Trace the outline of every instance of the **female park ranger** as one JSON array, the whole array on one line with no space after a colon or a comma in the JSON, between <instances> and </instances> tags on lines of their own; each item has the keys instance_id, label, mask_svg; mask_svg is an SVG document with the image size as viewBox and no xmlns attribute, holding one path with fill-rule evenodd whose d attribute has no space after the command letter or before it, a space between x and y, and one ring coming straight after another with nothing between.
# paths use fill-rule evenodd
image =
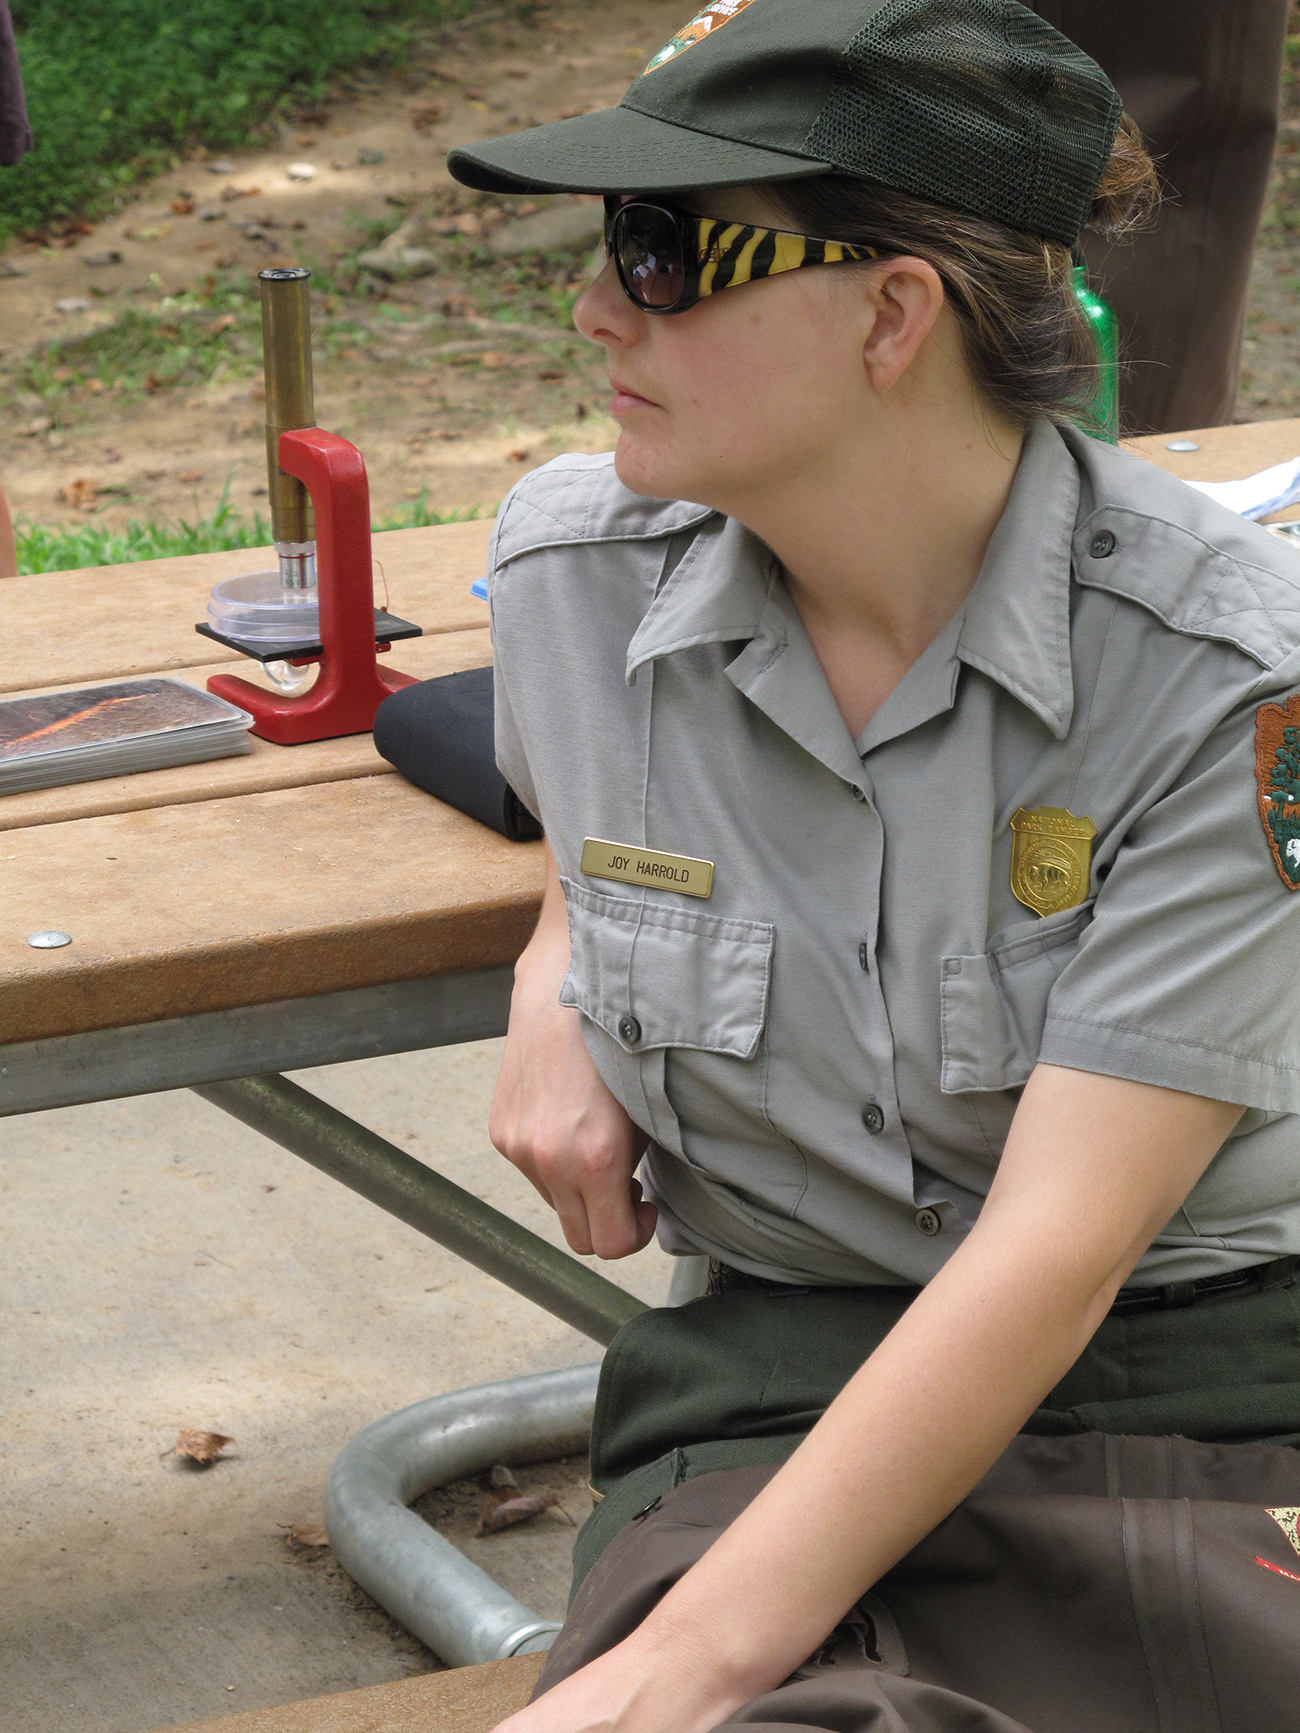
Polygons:
<instances>
[{"instance_id":1,"label":"female park ranger","mask_svg":"<svg viewBox=\"0 0 1300 1733\"><path fill-rule=\"evenodd\" d=\"M521 959L491 1135L555 1207L573 1249L614 1259L649 1240L715 1261L710 1295L636 1320L608 1351L592 1443L597 1509L578 1546L578 1597L518 1733L700 1733L724 1725L1004 1733L1292 1733L1300 1686L1300 1311L1300 1017L1300 570L1288 548L1081 430L1096 371L1070 286L1070 251L1086 221L1123 222L1151 171L1100 69L1016 0L715 0L653 58L617 108L453 152L452 173L477 188L606 193L610 262L576 307L578 329L608 351L617 452L556 459L515 488L496 523L491 579L501 769L545 825L553 866L537 932Z\"/></svg>"}]
</instances>

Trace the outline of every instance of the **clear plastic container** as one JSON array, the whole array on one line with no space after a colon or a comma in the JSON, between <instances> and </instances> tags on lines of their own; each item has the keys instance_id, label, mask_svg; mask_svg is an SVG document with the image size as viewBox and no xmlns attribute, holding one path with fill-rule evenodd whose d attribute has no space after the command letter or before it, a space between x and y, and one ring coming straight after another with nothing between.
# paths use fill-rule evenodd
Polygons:
<instances>
[{"instance_id":1,"label":"clear plastic container","mask_svg":"<svg viewBox=\"0 0 1300 1733\"><path fill-rule=\"evenodd\" d=\"M263 648L320 642L318 595L316 588L285 589L278 569L242 574L219 583L211 591L207 612L209 628L225 637Z\"/></svg>"}]
</instances>

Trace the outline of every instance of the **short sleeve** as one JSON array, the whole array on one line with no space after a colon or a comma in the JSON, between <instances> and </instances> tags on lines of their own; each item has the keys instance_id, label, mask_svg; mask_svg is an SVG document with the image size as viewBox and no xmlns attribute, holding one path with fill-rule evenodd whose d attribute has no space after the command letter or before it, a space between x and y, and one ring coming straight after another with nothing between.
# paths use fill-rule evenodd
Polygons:
<instances>
[{"instance_id":1,"label":"short sleeve","mask_svg":"<svg viewBox=\"0 0 1300 1733\"><path fill-rule=\"evenodd\" d=\"M1164 1086L1270 1112L1300 1112L1300 899L1274 858L1256 787L1256 717L1262 697L1255 694L1222 720L1170 788L1131 825L1099 885L1092 921L1051 991L1039 1057L1042 1061ZM1285 692L1265 704L1269 710L1286 701Z\"/></svg>"},{"instance_id":2,"label":"short sleeve","mask_svg":"<svg viewBox=\"0 0 1300 1733\"><path fill-rule=\"evenodd\" d=\"M522 732L511 695L511 681L508 656L502 655L494 608L497 530L494 530L489 567L489 604L494 652L494 738L497 767L520 800L540 822L540 814L535 779L529 762Z\"/></svg>"}]
</instances>

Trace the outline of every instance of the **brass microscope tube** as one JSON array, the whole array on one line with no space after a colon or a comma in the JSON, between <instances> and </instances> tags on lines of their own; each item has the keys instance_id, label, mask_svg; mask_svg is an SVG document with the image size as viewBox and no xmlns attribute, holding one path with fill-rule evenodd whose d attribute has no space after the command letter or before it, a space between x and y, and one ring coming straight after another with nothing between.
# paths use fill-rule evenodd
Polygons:
<instances>
[{"instance_id":1,"label":"brass microscope tube","mask_svg":"<svg viewBox=\"0 0 1300 1733\"><path fill-rule=\"evenodd\" d=\"M283 431L315 426L310 321L309 272L301 267L267 269L260 272L263 329L268 480L274 542L279 559L282 590L301 593L316 588L314 520L311 499L303 483L281 470L278 459L279 437Z\"/></svg>"}]
</instances>

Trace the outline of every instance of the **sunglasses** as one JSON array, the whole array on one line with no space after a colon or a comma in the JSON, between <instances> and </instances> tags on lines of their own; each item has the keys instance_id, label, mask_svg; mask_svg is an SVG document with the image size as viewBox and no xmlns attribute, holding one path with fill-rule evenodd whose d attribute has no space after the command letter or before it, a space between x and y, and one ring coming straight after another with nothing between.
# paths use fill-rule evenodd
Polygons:
<instances>
[{"instance_id":1,"label":"sunglasses","mask_svg":"<svg viewBox=\"0 0 1300 1733\"><path fill-rule=\"evenodd\" d=\"M608 256L614 259L622 288L635 305L651 313L681 312L705 297L726 288L808 266L878 259L877 249L772 229L692 215L667 205L636 200L620 204L606 198L605 244Z\"/></svg>"}]
</instances>

